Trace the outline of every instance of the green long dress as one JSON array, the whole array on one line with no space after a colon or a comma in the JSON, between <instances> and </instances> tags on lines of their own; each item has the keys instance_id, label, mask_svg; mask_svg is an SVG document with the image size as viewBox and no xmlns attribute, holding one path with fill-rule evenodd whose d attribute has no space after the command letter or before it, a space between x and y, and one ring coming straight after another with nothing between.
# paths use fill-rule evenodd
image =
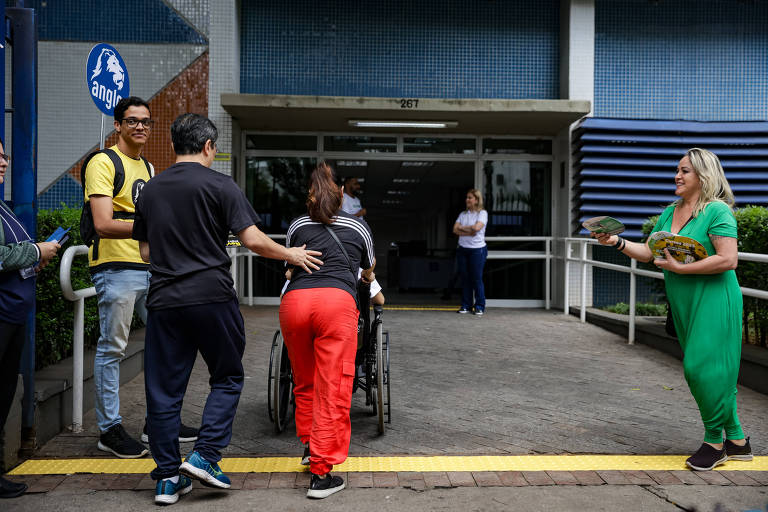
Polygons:
<instances>
[{"instance_id":1,"label":"green long dress","mask_svg":"<svg viewBox=\"0 0 768 512\"><path fill-rule=\"evenodd\" d=\"M679 341L684 354L683 364L685 377L691 392L698 405L705 428L705 442L722 443L724 430L727 439L743 439L744 435L739 422L736 409L737 380L740 365L742 337L742 296L734 269L713 275L695 274L679 274L664 270L666 291ZM680 231L679 235L694 238L706 248L708 256L717 254L709 235L737 238L737 224L731 209L723 202L711 202ZM675 205L670 205L661 215L653 231L670 231Z\"/></svg>"}]
</instances>

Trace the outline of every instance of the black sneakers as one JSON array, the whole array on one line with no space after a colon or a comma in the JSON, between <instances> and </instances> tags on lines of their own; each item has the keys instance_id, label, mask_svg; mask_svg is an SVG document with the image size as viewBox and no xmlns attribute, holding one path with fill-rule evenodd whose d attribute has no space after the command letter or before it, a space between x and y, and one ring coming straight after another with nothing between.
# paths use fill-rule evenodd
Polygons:
<instances>
[{"instance_id":1,"label":"black sneakers","mask_svg":"<svg viewBox=\"0 0 768 512\"><path fill-rule=\"evenodd\" d=\"M739 446L729 440L725 440L724 445L728 460L747 461L753 460L753 457L750 445L749 439L747 436L745 446Z\"/></svg>"},{"instance_id":2,"label":"black sneakers","mask_svg":"<svg viewBox=\"0 0 768 512\"><path fill-rule=\"evenodd\" d=\"M340 477L331 475L330 472L323 477L312 473L310 485L306 497L319 499L327 497L345 488L344 480Z\"/></svg>"},{"instance_id":3,"label":"black sneakers","mask_svg":"<svg viewBox=\"0 0 768 512\"><path fill-rule=\"evenodd\" d=\"M28 486L24 482L19 483L13 482L1 477L0 478L0 499L6 499L15 498L22 495L27 490Z\"/></svg>"},{"instance_id":4,"label":"black sneakers","mask_svg":"<svg viewBox=\"0 0 768 512\"><path fill-rule=\"evenodd\" d=\"M187 442L192 442L198 439L199 430L192 427L187 426L182 423L180 428L178 441L182 443ZM147 426L146 422L145 422L141 436L141 441L145 443L149 443L149 438L148 433Z\"/></svg>"},{"instance_id":5,"label":"black sneakers","mask_svg":"<svg viewBox=\"0 0 768 512\"><path fill-rule=\"evenodd\" d=\"M116 424L107 431L101 434L98 444L98 449L106 452L110 452L120 458L139 458L145 456L148 452L147 448L129 435L125 430L121 424Z\"/></svg>"},{"instance_id":6,"label":"black sneakers","mask_svg":"<svg viewBox=\"0 0 768 512\"><path fill-rule=\"evenodd\" d=\"M703 443L697 452L686 460L686 465L696 471L706 471L711 470L715 467L726 462L729 457L726 453L725 448L718 450L708 443Z\"/></svg>"},{"instance_id":7,"label":"black sneakers","mask_svg":"<svg viewBox=\"0 0 768 512\"><path fill-rule=\"evenodd\" d=\"M301 462L301 464L306 466L310 464L310 447L308 442L305 446L304 451Z\"/></svg>"}]
</instances>

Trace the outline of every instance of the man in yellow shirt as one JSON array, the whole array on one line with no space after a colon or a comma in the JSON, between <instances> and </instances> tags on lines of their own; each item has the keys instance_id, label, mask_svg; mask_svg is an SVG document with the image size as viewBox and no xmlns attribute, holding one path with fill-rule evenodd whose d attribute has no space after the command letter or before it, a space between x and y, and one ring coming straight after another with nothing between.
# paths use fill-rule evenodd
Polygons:
<instances>
[{"instance_id":1,"label":"man in yellow shirt","mask_svg":"<svg viewBox=\"0 0 768 512\"><path fill-rule=\"evenodd\" d=\"M116 145L93 156L86 165L84 185L86 208L91 207L94 227L98 237L89 249L89 264L98 300L100 335L95 356L94 375L96 399L95 407L100 434L98 448L124 458L137 458L148 454L147 448L127 433L123 427L119 404L119 362L124 357L134 309L145 322L147 314L145 306L149 281L148 265L141 259L138 242L131 239L136 202L143 187L154 173L152 166L141 155L154 123L148 104L138 97L128 97L117 103L114 112L114 127L119 137ZM122 164L124 179L121 189L115 190L117 164ZM181 437L197 437L197 430L185 427Z\"/></svg>"}]
</instances>

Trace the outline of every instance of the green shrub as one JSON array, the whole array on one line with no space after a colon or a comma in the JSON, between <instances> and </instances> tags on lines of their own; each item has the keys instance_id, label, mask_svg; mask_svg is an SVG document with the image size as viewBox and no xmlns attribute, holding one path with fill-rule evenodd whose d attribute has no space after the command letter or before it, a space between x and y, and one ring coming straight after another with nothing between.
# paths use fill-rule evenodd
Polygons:
<instances>
[{"instance_id":1,"label":"green shrub","mask_svg":"<svg viewBox=\"0 0 768 512\"><path fill-rule=\"evenodd\" d=\"M636 303L636 315L641 316L666 316L667 312L667 304L643 303ZM618 314L629 315L629 304L621 302L614 305L601 308L601 309Z\"/></svg>"},{"instance_id":2,"label":"green shrub","mask_svg":"<svg viewBox=\"0 0 768 512\"><path fill-rule=\"evenodd\" d=\"M748 206L735 211L739 233L738 248L740 252L759 253L764 254L768 253L768 209L763 207ZM744 337L746 342L768 347L768 305L766 301L750 297L744 297ZM736 272L741 286L764 290L768 290L768 269L764 263L740 261Z\"/></svg>"},{"instance_id":3,"label":"green shrub","mask_svg":"<svg viewBox=\"0 0 768 512\"><path fill-rule=\"evenodd\" d=\"M66 248L83 243L79 233L80 208L63 208L56 210L39 210L37 240L45 240L59 226L70 228L70 240L48 266L39 273L37 278L36 311L36 368L38 369L56 362L71 355L72 351L74 304L63 297L60 286L59 275L61 256ZM94 297L85 300L84 341L86 346L94 346L98 340L99 332L97 301ZM75 290L92 286L87 257L78 255L72 262L72 285Z\"/></svg>"}]
</instances>

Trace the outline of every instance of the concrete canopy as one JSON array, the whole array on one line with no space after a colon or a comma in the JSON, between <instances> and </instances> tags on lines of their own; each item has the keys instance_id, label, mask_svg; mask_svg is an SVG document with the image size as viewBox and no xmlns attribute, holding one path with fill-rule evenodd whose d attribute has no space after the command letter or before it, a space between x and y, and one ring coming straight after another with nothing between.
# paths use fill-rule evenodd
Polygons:
<instances>
[{"instance_id":1,"label":"concrete canopy","mask_svg":"<svg viewBox=\"0 0 768 512\"><path fill-rule=\"evenodd\" d=\"M364 132L421 133L502 134L552 136L590 112L590 102L574 100L428 99L272 95L226 93L221 95L221 105L239 124L242 129L266 131L309 131L340 132L359 131ZM457 124L444 129L426 128L362 128L350 126L349 120L398 121L445 121Z\"/></svg>"}]
</instances>

